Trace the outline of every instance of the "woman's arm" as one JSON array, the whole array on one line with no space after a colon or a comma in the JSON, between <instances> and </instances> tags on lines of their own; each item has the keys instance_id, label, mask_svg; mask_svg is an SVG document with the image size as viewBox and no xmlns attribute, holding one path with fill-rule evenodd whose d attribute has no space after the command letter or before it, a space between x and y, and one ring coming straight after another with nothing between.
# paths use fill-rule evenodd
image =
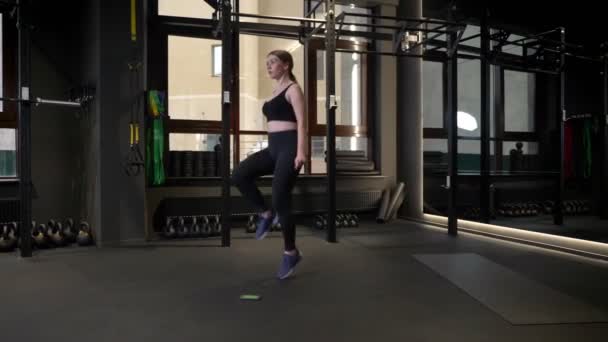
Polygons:
<instances>
[{"instance_id":1,"label":"woman's arm","mask_svg":"<svg viewBox=\"0 0 608 342\"><path fill-rule=\"evenodd\" d=\"M306 161L307 137L304 108L304 96L299 84L296 84L287 90L287 98L291 104L294 110L297 122L297 134L298 138L297 147L297 155L294 161L294 168L299 169Z\"/></svg>"}]
</instances>

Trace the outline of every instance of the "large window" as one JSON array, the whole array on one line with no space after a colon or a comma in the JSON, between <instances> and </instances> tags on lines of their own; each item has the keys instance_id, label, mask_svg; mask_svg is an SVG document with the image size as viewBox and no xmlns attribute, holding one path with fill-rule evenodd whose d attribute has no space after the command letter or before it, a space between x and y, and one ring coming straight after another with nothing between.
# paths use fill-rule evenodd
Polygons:
<instances>
[{"instance_id":1,"label":"large window","mask_svg":"<svg viewBox=\"0 0 608 342\"><path fill-rule=\"evenodd\" d=\"M304 73L304 47L296 40L253 35L243 32L239 37L239 64L232 66L237 73L239 96L232 99L233 109L231 125L231 166L267 146L267 123L261 109L264 102L271 97L274 81L268 78L265 65L266 56L270 51L279 49L289 51L294 59L294 73L305 94L307 106L307 113L309 159L304 168L305 173L325 173L326 127L325 92L326 79L323 46L322 42L312 42L309 52L308 75ZM222 127L221 87L222 51L221 41L215 38L211 28L184 35L181 27L172 31L170 23L166 35L168 52L167 67L169 130L169 147L171 151L211 151L218 143ZM338 150L362 150L365 157L371 159L368 153L371 142L367 135L367 55L338 52L336 56L337 137L336 146ZM302 16L302 2L293 0L295 6L286 6L284 1L270 0L241 2L240 12L290 16ZM209 18L213 10L202 1L189 5L159 0L159 14L204 19ZM338 43L339 48L365 50L368 43L344 35ZM341 10L369 13L370 10L346 7ZM246 21L262 23L262 20L251 19ZM187 11L190 5L197 10Z\"/></svg>"},{"instance_id":2,"label":"large window","mask_svg":"<svg viewBox=\"0 0 608 342\"><path fill-rule=\"evenodd\" d=\"M367 55L348 52L337 52L335 56L335 90L337 106L335 114L336 118L336 150L358 151L363 151L367 157L370 140L368 139L367 118ZM326 139L321 139L326 133L327 116L326 101L325 53L322 42L316 41L310 43L309 58L309 79L316 81L307 87L309 93L308 98L309 130L311 135L318 137L311 140L311 173L326 173L325 158ZM347 40L337 42L338 49L357 50L367 49L367 43L357 41Z\"/></svg>"}]
</instances>

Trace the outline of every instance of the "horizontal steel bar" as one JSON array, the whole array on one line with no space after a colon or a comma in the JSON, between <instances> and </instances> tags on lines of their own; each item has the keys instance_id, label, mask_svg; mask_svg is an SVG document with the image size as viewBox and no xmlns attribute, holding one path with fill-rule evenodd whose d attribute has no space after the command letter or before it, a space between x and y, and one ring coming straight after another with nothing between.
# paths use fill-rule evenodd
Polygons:
<instances>
[{"instance_id":1,"label":"horizontal steel bar","mask_svg":"<svg viewBox=\"0 0 608 342\"><path fill-rule=\"evenodd\" d=\"M234 16L254 18L278 20L289 21L305 22L312 23L325 23L325 20L300 17L282 16L278 16L262 15L246 13L239 13L235 12L231 14Z\"/></svg>"},{"instance_id":2,"label":"horizontal steel bar","mask_svg":"<svg viewBox=\"0 0 608 342\"><path fill-rule=\"evenodd\" d=\"M529 36L523 36L522 38L512 41L507 41L501 44L499 46L516 45L520 42L532 39L538 39L544 36L552 33L557 32L561 29L560 28L556 28L556 29L549 30L541 33ZM563 43L559 42L560 46ZM491 38L492 40L492 35Z\"/></svg>"},{"instance_id":3,"label":"horizontal steel bar","mask_svg":"<svg viewBox=\"0 0 608 342\"><path fill-rule=\"evenodd\" d=\"M400 21L418 22L423 23L436 24L440 24L456 26L463 26L463 24L461 23L446 21L435 19L427 19L419 18L403 17L383 16L367 14L360 13L344 12L347 16L364 17L375 19L382 19Z\"/></svg>"},{"instance_id":4,"label":"horizontal steel bar","mask_svg":"<svg viewBox=\"0 0 608 342\"><path fill-rule=\"evenodd\" d=\"M82 106L82 103L78 102L65 101L51 100L40 98L36 98L36 99L35 103L40 104L59 105L59 106L80 107Z\"/></svg>"},{"instance_id":5,"label":"horizontal steel bar","mask_svg":"<svg viewBox=\"0 0 608 342\"><path fill-rule=\"evenodd\" d=\"M0 101L13 102L24 102L34 104L45 104L65 106L76 107L81 107L83 103L79 102L63 101L56 100L52 100L40 98L39 97L32 100L27 99L0 97Z\"/></svg>"},{"instance_id":6,"label":"horizontal steel bar","mask_svg":"<svg viewBox=\"0 0 608 342\"><path fill-rule=\"evenodd\" d=\"M262 15L243 13L232 13L236 17L245 17L265 19L274 20L293 21L298 22L321 23L325 23L325 20L283 16L278 16ZM343 22L342 25L345 25L359 27L367 27L371 28L388 29L400 30L403 27L392 25L384 25L372 24L349 22ZM434 28L433 29L419 28L415 28L416 32L417 31L432 33L447 33L452 31L448 29L442 30Z\"/></svg>"}]
</instances>

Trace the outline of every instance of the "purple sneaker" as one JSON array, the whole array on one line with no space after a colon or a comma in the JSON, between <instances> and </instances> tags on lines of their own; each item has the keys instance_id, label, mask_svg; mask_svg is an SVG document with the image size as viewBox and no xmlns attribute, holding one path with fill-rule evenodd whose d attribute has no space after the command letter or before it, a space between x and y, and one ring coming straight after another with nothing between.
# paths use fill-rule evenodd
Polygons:
<instances>
[{"instance_id":1,"label":"purple sneaker","mask_svg":"<svg viewBox=\"0 0 608 342\"><path fill-rule=\"evenodd\" d=\"M256 238L257 240L261 240L265 238L268 233L271 229L273 220L273 215L267 218L264 218L264 217L260 215L256 224Z\"/></svg>"},{"instance_id":2,"label":"purple sneaker","mask_svg":"<svg viewBox=\"0 0 608 342\"><path fill-rule=\"evenodd\" d=\"M300 251L296 249L296 255L290 255L283 253L282 260L277 277L282 280L287 278L292 275L295 270L295 266L301 261L302 255Z\"/></svg>"}]
</instances>

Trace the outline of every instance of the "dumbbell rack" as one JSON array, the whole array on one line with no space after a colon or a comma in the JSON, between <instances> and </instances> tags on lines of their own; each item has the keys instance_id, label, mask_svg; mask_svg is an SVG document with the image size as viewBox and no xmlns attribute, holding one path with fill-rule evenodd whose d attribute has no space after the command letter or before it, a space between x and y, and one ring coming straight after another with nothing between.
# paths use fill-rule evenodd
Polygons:
<instances>
[{"instance_id":1,"label":"dumbbell rack","mask_svg":"<svg viewBox=\"0 0 608 342\"><path fill-rule=\"evenodd\" d=\"M248 215L248 219L246 227L246 233L255 233L256 229L257 215L253 214ZM270 232L271 231L281 231L282 229L281 225L276 216L275 217L275 218L271 224Z\"/></svg>"},{"instance_id":2,"label":"dumbbell rack","mask_svg":"<svg viewBox=\"0 0 608 342\"><path fill-rule=\"evenodd\" d=\"M359 218L357 214L353 213L346 212L342 212L336 214L335 224L336 228L353 228L358 227L359 223ZM328 224L327 221L327 214L319 214L314 217L312 225L315 229L321 230L325 230Z\"/></svg>"},{"instance_id":3,"label":"dumbbell rack","mask_svg":"<svg viewBox=\"0 0 608 342\"><path fill-rule=\"evenodd\" d=\"M546 201L512 202L501 203L499 206L497 211L498 215L506 217L521 217L543 215L549 215L553 214L556 205L554 201L548 200ZM562 212L567 215L583 215L591 213L591 205L589 201L585 200L566 200L562 202Z\"/></svg>"},{"instance_id":4,"label":"dumbbell rack","mask_svg":"<svg viewBox=\"0 0 608 342\"><path fill-rule=\"evenodd\" d=\"M203 215L169 216L165 217L165 222L162 228L161 236L166 239L202 238L218 236L221 235L222 230L221 215L217 214L212 215Z\"/></svg>"}]
</instances>

